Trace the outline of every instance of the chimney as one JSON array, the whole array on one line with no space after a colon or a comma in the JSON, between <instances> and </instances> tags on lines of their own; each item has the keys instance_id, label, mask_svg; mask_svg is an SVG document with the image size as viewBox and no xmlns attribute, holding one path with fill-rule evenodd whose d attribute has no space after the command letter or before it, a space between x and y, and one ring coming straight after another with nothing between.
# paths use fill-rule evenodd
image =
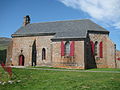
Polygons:
<instances>
[{"instance_id":1,"label":"chimney","mask_svg":"<svg viewBox=\"0 0 120 90\"><path fill-rule=\"evenodd\" d=\"M25 26L30 23L30 19L29 15L24 16L24 19L23 26Z\"/></svg>"}]
</instances>

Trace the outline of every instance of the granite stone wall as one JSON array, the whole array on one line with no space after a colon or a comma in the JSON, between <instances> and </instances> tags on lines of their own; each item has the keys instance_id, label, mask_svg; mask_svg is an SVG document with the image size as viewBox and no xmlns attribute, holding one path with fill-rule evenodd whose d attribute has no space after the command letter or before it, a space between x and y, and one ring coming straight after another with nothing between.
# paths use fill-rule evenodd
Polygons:
<instances>
[{"instance_id":1,"label":"granite stone wall","mask_svg":"<svg viewBox=\"0 0 120 90\"><path fill-rule=\"evenodd\" d=\"M11 64L15 65L13 66L18 66L19 64L19 57L20 55L24 55L25 59L24 65L27 66L31 66L32 60L31 62L32 58L32 46L35 40L36 40L36 44L37 56L36 61L37 65L50 65L64 67L81 68L85 69L84 56L84 41L75 41L75 47L74 45L75 51L75 55L73 56L62 56L61 58L61 41L58 41L52 42L51 39L53 36L39 36L35 37L21 37L13 38L12 49L12 51L10 49L9 52L12 52L11 56L8 53L8 57L10 57L12 58L12 62ZM42 60L42 49L45 48L46 52L46 59L44 60ZM64 42L66 42L65 40Z\"/></svg>"},{"instance_id":2,"label":"granite stone wall","mask_svg":"<svg viewBox=\"0 0 120 90\"><path fill-rule=\"evenodd\" d=\"M75 68L79 68L84 69L85 68L84 57L84 41L75 41L75 47L74 45L75 51L74 52L74 56L61 56L61 42L59 41L57 42L53 42L52 46L53 44L52 53L52 62L54 66L61 66L59 67L63 66L61 67ZM66 42L65 40L64 43ZM70 43L72 42L71 40Z\"/></svg>"},{"instance_id":3,"label":"granite stone wall","mask_svg":"<svg viewBox=\"0 0 120 90\"><path fill-rule=\"evenodd\" d=\"M25 59L25 61L24 65L27 66L31 66L32 60L31 62L32 58L32 46L35 40L36 40L36 45L37 55L36 59L37 65L46 64L50 63L51 61L51 40L49 40L53 37L51 36L39 36L35 37L23 37L13 38L13 42L12 57L12 64L16 66L17 65L19 65L19 57L21 54L24 55ZM46 52L46 60L42 60L42 49L45 48Z\"/></svg>"},{"instance_id":4,"label":"granite stone wall","mask_svg":"<svg viewBox=\"0 0 120 90\"><path fill-rule=\"evenodd\" d=\"M116 50L116 64L117 68L120 68L120 51Z\"/></svg>"},{"instance_id":5,"label":"granite stone wall","mask_svg":"<svg viewBox=\"0 0 120 90\"><path fill-rule=\"evenodd\" d=\"M20 37L12 38L12 43L8 49L8 53L7 58L11 59L12 60L11 64L15 66L18 66L19 64L19 57L20 55L24 55L24 66L31 66L32 64L32 47L35 40L36 42L36 63L38 66L42 65L58 67L71 68L78 68L82 69L91 68L111 68L120 67L120 64L117 65L115 64L120 62L115 60L115 47L114 43L110 40L108 34L94 33L88 33L88 34L87 38L82 40L77 40L73 42L75 42L74 51L74 56L61 56L61 41L54 41L50 40L54 37L52 35L48 36L43 36L25 37ZM96 40L98 42L97 47L97 53L96 55L92 55L91 50L92 47L91 46L90 41L93 41L95 44ZM104 57L100 58L99 49L99 45L102 40L103 44L103 56ZM44 48L46 52L46 59L42 59L42 49ZM63 41L64 43L67 41ZM117 55L118 56L119 56L118 52ZM71 40L70 43L72 42Z\"/></svg>"},{"instance_id":6,"label":"granite stone wall","mask_svg":"<svg viewBox=\"0 0 120 90\"><path fill-rule=\"evenodd\" d=\"M94 33L90 33L89 36L89 40L94 42L95 45L96 40L98 42L97 47L97 53L98 54L94 55L93 60L95 61L96 67L97 68L115 68L115 47L114 43L110 40L108 34ZM101 59L100 54L99 45L101 41L103 44L103 56ZM91 55L87 56L92 59L90 56ZM91 52L90 49L89 52Z\"/></svg>"}]
</instances>

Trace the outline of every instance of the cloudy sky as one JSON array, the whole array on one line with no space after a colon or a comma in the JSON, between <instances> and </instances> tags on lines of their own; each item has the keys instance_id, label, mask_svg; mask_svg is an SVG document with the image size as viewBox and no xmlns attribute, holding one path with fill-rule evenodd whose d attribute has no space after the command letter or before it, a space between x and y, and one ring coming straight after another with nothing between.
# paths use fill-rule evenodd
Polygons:
<instances>
[{"instance_id":1,"label":"cloudy sky","mask_svg":"<svg viewBox=\"0 0 120 90\"><path fill-rule=\"evenodd\" d=\"M30 15L31 19L31 23L43 22L50 21L68 20L81 19L90 19L94 21L96 23L102 26L108 30L110 31L110 37L117 45L117 49L119 49L120 51L120 4L120 0L0 0L0 37L10 37L18 28L22 26L23 22L23 16L28 15Z\"/></svg>"},{"instance_id":2,"label":"cloudy sky","mask_svg":"<svg viewBox=\"0 0 120 90\"><path fill-rule=\"evenodd\" d=\"M101 21L101 23L104 22L104 24L105 24L109 27L113 26L115 29L120 29L120 0L58 0L68 7L69 7L85 12L83 13L87 13L91 18L92 19L99 21Z\"/></svg>"}]
</instances>

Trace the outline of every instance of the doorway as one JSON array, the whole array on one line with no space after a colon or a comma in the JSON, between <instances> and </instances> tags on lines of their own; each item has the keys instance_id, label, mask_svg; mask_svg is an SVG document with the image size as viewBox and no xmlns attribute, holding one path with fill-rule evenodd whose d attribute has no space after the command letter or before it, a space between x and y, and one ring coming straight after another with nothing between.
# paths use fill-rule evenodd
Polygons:
<instances>
[{"instance_id":1,"label":"doorway","mask_svg":"<svg viewBox=\"0 0 120 90\"><path fill-rule=\"evenodd\" d=\"M36 66L36 57L37 53L36 48L36 40L35 40L32 46L32 66Z\"/></svg>"},{"instance_id":2,"label":"doorway","mask_svg":"<svg viewBox=\"0 0 120 90\"><path fill-rule=\"evenodd\" d=\"M19 66L24 66L24 58L25 60L24 55L20 55L19 58Z\"/></svg>"}]
</instances>

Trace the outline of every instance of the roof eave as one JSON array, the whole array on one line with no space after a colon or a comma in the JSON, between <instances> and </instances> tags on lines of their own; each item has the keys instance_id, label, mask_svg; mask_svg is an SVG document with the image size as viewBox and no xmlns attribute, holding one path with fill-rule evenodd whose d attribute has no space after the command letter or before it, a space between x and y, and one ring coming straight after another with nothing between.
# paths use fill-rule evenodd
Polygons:
<instances>
[{"instance_id":1,"label":"roof eave","mask_svg":"<svg viewBox=\"0 0 120 90\"><path fill-rule=\"evenodd\" d=\"M110 32L106 30L107 31L100 31L88 30L88 32L92 33L97 32L103 34L109 34Z\"/></svg>"},{"instance_id":2,"label":"roof eave","mask_svg":"<svg viewBox=\"0 0 120 90\"><path fill-rule=\"evenodd\" d=\"M46 36L55 35L55 33L35 33L31 34L12 34L11 36L12 38L19 37L24 37L37 36Z\"/></svg>"},{"instance_id":3,"label":"roof eave","mask_svg":"<svg viewBox=\"0 0 120 90\"><path fill-rule=\"evenodd\" d=\"M54 38L50 39L53 41L57 41L66 40L64 41L68 40L73 41L71 40L78 41L86 39L86 37L60 37L58 38Z\"/></svg>"}]
</instances>

